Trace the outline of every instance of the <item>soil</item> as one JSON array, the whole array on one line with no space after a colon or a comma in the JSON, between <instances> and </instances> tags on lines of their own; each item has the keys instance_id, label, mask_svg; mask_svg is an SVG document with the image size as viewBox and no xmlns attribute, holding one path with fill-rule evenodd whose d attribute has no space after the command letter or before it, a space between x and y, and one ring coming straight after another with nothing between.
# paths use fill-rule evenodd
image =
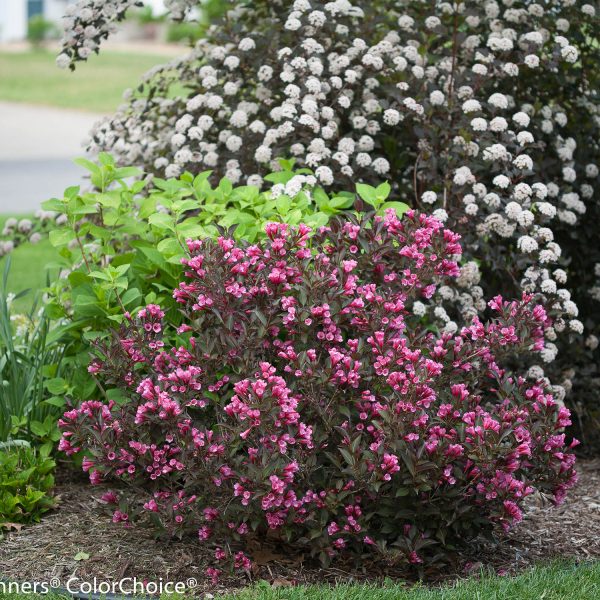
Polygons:
<instances>
[{"instance_id":1,"label":"soil","mask_svg":"<svg viewBox=\"0 0 600 600\"><path fill-rule=\"evenodd\" d=\"M41 523L8 532L0 543L0 576L10 579L44 582L56 577L63 583L73 575L81 581L118 581L127 576L154 582L186 582L193 578L197 583L196 592L215 592L245 588L251 581L266 580L276 587L306 583L381 580L385 577L405 580L408 574L386 569L376 562L357 569L350 564L324 569L300 556L272 548L256 548L252 556L256 565L253 573L225 577L216 588L205 578L204 571L211 563L211 556L194 539L170 542L156 540L151 533L141 528L125 529L111 523L99 498L106 489L83 483L64 482L57 486L59 508L46 516ZM582 561L600 558L600 459L579 462L580 480L561 507L555 507L536 498L530 498L521 524L508 534L501 544L473 545L451 571L446 570L444 578L476 575L483 567L501 574L518 572L536 563L558 559Z\"/></svg>"}]
</instances>

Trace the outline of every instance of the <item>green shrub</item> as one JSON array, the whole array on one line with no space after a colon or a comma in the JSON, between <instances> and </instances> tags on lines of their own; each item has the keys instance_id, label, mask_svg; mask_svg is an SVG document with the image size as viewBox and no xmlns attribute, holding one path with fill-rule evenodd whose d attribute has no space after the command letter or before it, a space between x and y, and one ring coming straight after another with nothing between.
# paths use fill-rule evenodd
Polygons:
<instances>
[{"instance_id":1,"label":"green shrub","mask_svg":"<svg viewBox=\"0 0 600 600\"><path fill-rule=\"evenodd\" d=\"M58 29L54 23L46 19L41 15L35 15L29 19L28 23L27 36L28 41L35 47L40 46L45 41L49 39L54 39L58 37Z\"/></svg>"},{"instance_id":2,"label":"green shrub","mask_svg":"<svg viewBox=\"0 0 600 600\"><path fill-rule=\"evenodd\" d=\"M47 449L37 451L31 448L11 445L0 450L0 528L7 523L25 523L38 522L42 514L54 507L55 503L53 499L49 494L54 485L53 471L56 463L49 457Z\"/></svg>"},{"instance_id":3,"label":"green shrub","mask_svg":"<svg viewBox=\"0 0 600 600\"><path fill-rule=\"evenodd\" d=\"M205 26L195 22L184 22L180 23L174 23L169 26L167 32L167 41L174 43L178 42L193 43L202 38L206 30Z\"/></svg>"}]
</instances>

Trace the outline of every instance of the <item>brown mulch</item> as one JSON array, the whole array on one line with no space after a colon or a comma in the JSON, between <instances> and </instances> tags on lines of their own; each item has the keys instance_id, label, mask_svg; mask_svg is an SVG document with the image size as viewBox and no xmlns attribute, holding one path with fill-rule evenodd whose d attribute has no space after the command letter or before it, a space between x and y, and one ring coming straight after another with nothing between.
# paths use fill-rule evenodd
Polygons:
<instances>
[{"instance_id":1,"label":"brown mulch","mask_svg":"<svg viewBox=\"0 0 600 600\"><path fill-rule=\"evenodd\" d=\"M64 483L58 485L59 509L47 515L41 523L7 533L0 543L0 576L16 580L47 581L56 576L63 582L74 575L81 581L118 581L126 577L135 577L139 580L185 582L192 578L198 581L197 591L216 591L205 578L204 571L210 564L210 558L195 539L172 542L157 541L147 530L139 528L128 530L112 524L98 498L105 491L100 487L92 488L86 483ZM478 572L480 567L488 567L498 572L514 573L537 562L559 559L587 560L600 558L600 460L579 462L580 480L563 505L558 508L531 497L522 522L500 545L472 546L471 555L462 558L453 573L446 572L446 576L463 576ZM256 548L252 557L257 565L251 579L269 581L276 585L289 585L303 583L377 580L385 576L403 578L407 573L383 571L381 565L374 563L357 570L348 564L325 570L304 560L302 556L266 548ZM249 576L224 579L219 589L235 589L250 584ZM90 557L82 560L81 553Z\"/></svg>"}]
</instances>

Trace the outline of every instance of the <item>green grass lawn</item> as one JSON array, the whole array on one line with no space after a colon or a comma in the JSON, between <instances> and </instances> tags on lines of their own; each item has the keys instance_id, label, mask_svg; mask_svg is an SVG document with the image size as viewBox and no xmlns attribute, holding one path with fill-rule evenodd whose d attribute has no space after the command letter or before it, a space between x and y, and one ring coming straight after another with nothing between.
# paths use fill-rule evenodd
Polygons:
<instances>
[{"instance_id":1,"label":"green grass lawn","mask_svg":"<svg viewBox=\"0 0 600 600\"><path fill-rule=\"evenodd\" d=\"M533 568L516 577L485 576L479 579L470 579L440 587L388 585L383 587L356 585L345 585L334 588L322 586L271 589L259 586L233 596L228 596L226 600L310 600L484 600L596 600L600 598L600 562L580 565L570 564L558 564Z\"/></svg>"},{"instance_id":2,"label":"green grass lawn","mask_svg":"<svg viewBox=\"0 0 600 600\"><path fill-rule=\"evenodd\" d=\"M80 63L74 72L59 69L55 64L56 53L46 50L31 50L23 52L0 52L0 100L37 104L67 108L73 108L97 112L113 112L120 103L124 89L137 85L141 76L152 67L169 61L168 57L151 55L105 51L93 56L85 63Z\"/></svg>"},{"instance_id":3,"label":"green grass lawn","mask_svg":"<svg viewBox=\"0 0 600 600\"><path fill-rule=\"evenodd\" d=\"M14 304L14 312L27 312L30 308L37 292L46 286L47 270L45 265L58 260L58 253L51 245L48 239L45 235L41 242L35 245L28 243L21 245L10 254L11 266L8 288L10 292L17 293L27 289L32 290L27 295L16 300ZM0 232L6 219L12 216L20 219L29 215L0 215ZM5 258L0 258L0 274L4 272Z\"/></svg>"},{"instance_id":4,"label":"green grass lawn","mask_svg":"<svg viewBox=\"0 0 600 600\"><path fill-rule=\"evenodd\" d=\"M166 62L170 59L165 56L105 51L98 56L92 56L87 63L80 63L75 72L59 69L55 64L55 52L47 50L30 50L23 52L0 52L0 100L20 102L108 113L114 111L121 101L123 92L126 88L136 86L142 74L157 64ZM47 274L45 265L56 260L57 255L48 240L44 240L37 245L25 244L11 254L12 265L9 286L11 293L30 288L35 291L45 286ZM26 311L31 305L35 293L15 301L15 311ZM8 216L24 217L28 215L5 215L0 215L0 230ZM4 259L0 259L0 272L4 267Z\"/></svg>"},{"instance_id":5,"label":"green grass lawn","mask_svg":"<svg viewBox=\"0 0 600 600\"><path fill-rule=\"evenodd\" d=\"M234 595L215 596L224 600L597 600L600 596L600 563L588 563L583 565L567 564L559 564L533 568L516 577L485 576L479 579L471 579L440 587L390 585L381 587L359 585L295 587L280 587L273 590L269 584L259 585ZM30 595L2 594L0 582L0 600L21 600L42 598ZM59 596L42 596L47 600L59 600ZM187 598L184 596L169 596L173 598Z\"/></svg>"}]
</instances>

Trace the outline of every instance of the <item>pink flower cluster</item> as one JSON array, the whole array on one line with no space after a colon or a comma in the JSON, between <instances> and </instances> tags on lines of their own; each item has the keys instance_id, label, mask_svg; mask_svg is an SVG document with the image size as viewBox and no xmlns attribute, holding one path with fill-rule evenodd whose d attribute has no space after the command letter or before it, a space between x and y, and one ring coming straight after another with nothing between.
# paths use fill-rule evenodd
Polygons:
<instances>
[{"instance_id":1,"label":"pink flower cluster","mask_svg":"<svg viewBox=\"0 0 600 600\"><path fill-rule=\"evenodd\" d=\"M422 564L449 547L464 543L485 529L508 528L521 519L522 500L537 490L560 501L575 481L574 457L562 431L570 423L568 411L557 403L540 382L532 385L506 367L518 357L541 349L549 319L530 295L514 302L495 297L489 304L491 319L484 323L478 320L455 334L440 332L412 309L416 301L427 302L441 282L458 274L459 238L434 218L410 212L401 220L391 211L386 216L337 221L313 234L306 226L268 225L266 242L250 245L228 239L188 241L189 257L184 260L186 278L173 293L185 316L183 327L169 326L158 306L150 306L126 320L118 340L102 347L92 366L97 378L125 391L128 402L86 402L63 416L61 449L70 454L83 449L92 481L124 481L139 494L108 495L105 501L119 506L113 520L127 524L147 516L171 535L195 534L203 544L214 545L216 563L227 561L242 570L250 567L244 548L249 538L278 537L329 561L343 552L376 552L398 562ZM208 574L218 577L218 564Z\"/></svg>"}]
</instances>

